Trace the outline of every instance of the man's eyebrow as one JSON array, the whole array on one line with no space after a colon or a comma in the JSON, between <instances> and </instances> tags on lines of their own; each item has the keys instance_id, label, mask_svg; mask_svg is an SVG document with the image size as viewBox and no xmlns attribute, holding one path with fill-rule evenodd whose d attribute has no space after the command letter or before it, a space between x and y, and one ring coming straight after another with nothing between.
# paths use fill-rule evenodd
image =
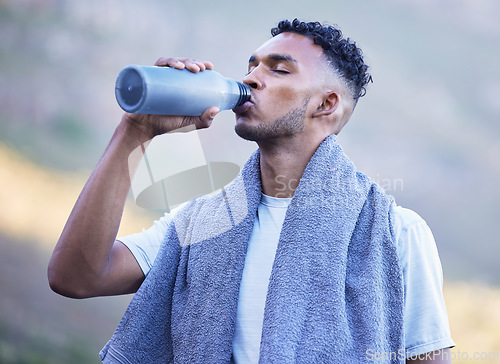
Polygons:
<instances>
[{"instance_id":1,"label":"man's eyebrow","mask_svg":"<svg viewBox=\"0 0 500 364\"><path fill-rule=\"evenodd\" d=\"M298 61L290 55L288 54L284 54L274 53L266 56L265 58L267 58L273 61L281 61L293 63L298 63ZM249 64L252 64L257 62L257 57L253 55L249 58Z\"/></svg>"},{"instance_id":2,"label":"man's eyebrow","mask_svg":"<svg viewBox=\"0 0 500 364\"><path fill-rule=\"evenodd\" d=\"M298 63L298 61L290 55L288 54L271 54L266 57L274 61L283 61L293 63Z\"/></svg>"}]
</instances>

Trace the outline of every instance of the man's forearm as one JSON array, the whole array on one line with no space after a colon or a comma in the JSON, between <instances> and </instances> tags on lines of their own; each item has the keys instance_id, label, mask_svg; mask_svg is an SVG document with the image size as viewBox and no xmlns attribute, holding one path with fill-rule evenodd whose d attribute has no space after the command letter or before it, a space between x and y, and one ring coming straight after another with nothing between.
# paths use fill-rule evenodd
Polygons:
<instances>
[{"instance_id":1,"label":"man's forearm","mask_svg":"<svg viewBox=\"0 0 500 364\"><path fill-rule=\"evenodd\" d=\"M86 290L99 282L109 267L110 253L116 238L128 192L130 188L130 177L136 170L129 171L129 156L134 149L146 142L148 138L137 129L122 120L115 132L107 148L81 193L71 213L50 260L48 272L50 285L58 293L73 297L87 297ZM135 169L138 162L130 164L130 168Z\"/></svg>"}]
</instances>

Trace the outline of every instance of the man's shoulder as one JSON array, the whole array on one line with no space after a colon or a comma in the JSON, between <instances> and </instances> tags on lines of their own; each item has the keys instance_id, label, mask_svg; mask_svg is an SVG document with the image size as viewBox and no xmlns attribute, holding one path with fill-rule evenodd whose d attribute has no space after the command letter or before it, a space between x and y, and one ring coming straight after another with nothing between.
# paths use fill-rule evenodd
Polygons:
<instances>
[{"instance_id":1,"label":"man's shoulder","mask_svg":"<svg viewBox=\"0 0 500 364\"><path fill-rule=\"evenodd\" d=\"M393 224L393 228L396 235L397 233L407 229L414 225L427 225L425 221L419 214L412 210L395 204L393 204L391 210L391 216Z\"/></svg>"},{"instance_id":2,"label":"man's shoulder","mask_svg":"<svg viewBox=\"0 0 500 364\"><path fill-rule=\"evenodd\" d=\"M432 232L424 219L417 213L411 209L396 205L393 205L391 211L391 218L395 242L397 244L400 257L404 262L405 258L405 255L419 253L426 254L436 250L436 244Z\"/></svg>"},{"instance_id":3,"label":"man's shoulder","mask_svg":"<svg viewBox=\"0 0 500 364\"><path fill-rule=\"evenodd\" d=\"M404 271L409 263L410 259L416 262L434 262L434 264L439 265L439 260L436 242L432 233L429 227L423 218L413 210L399 206L393 206L392 211L392 218L394 237L397 247L401 265Z\"/></svg>"}]
</instances>

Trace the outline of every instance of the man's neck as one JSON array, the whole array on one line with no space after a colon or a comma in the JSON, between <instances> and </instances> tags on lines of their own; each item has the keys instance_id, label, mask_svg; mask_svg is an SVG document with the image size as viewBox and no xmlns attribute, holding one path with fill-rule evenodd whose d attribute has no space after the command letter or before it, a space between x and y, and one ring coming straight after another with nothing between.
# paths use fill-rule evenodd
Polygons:
<instances>
[{"instance_id":1,"label":"man's neck","mask_svg":"<svg viewBox=\"0 0 500 364\"><path fill-rule=\"evenodd\" d=\"M262 188L263 193L269 196L280 198L291 198L298 186L300 180L306 167L319 145L324 139L323 140L300 142L295 140L282 143L259 143L260 153L260 168Z\"/></svg>"}]
</instances>

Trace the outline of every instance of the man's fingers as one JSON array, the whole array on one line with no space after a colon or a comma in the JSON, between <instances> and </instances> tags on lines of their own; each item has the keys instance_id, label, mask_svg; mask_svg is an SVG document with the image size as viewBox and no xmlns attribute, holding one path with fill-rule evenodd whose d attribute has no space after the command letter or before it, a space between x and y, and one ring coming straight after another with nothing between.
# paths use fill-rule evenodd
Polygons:
<instances>
[{"instance_id":1,"label":"man's fingers","mask_svg":"<svg viewBox=\"0 0 500 364\"><path fill-rule=\"evenodd\" d=\"M197 66L199 69L199 71L203 71L207 69L211 70L213 69L213 65L212 63L208 61L204 61L192 60L192 64Z\"/></svg>"},{"instance_id":2,"label":"man's fingers","mask_svg":"<svg viewBox=\"0 0 500 364\"><path fill-rule=\"evenodd\" d=\"M170 67L178 69L183 69L185 68L194 73L206 70L206 69L213 70L213 64L208 61L199 61L199 60L183 58L184 59L176 58L172 58L162 57L157 60L154 65L164 67Z\"/></svg>"},{"instance_id":3,"label":"man's fingers","mask_svg":"<svg viewBox=\"0 0 500 364\"><path fill-rule=\"evenodd\" d=\"M214 67L212 63L208 61L204 61L203 64L205 65L206 69L211 70L213 70Z\"/></svg>"},{"instance_id":4,"label":"man's fingers","mask_svg":"<svg viewBox=\"0 0 500 364\"><path fill-rule=\"evenodd\" d=\"M194 63L191 61L186 61L185 64L186 68L190 71L194 73L196 73L204 70L198 63Z\"/></svg>"},{"instance_id":5,"label":"man's fingers","mask_svg":"<svg viewBox=\"0 0 500 364\"><path fill-rule=\"evenodd\" d=\"M170 58L162 57L157 60L154 65L157 66L166 67L170 67L174 68L181 69L185 68L185 64L180 60L177 58Z\"/></svg>"},{"instance_id":6,"label":"man's fingers","mask_svg":"<svg viewBox=\"0 0 500 364\"><path fill-rule=\"evenodd\" d=\"M206 64L206 62L201 61L193 59L182 59L184 60L180 60L186 65L186 68L192 72L196 73L204 70L207 69Z\"/></svg>"}]
</instances>

